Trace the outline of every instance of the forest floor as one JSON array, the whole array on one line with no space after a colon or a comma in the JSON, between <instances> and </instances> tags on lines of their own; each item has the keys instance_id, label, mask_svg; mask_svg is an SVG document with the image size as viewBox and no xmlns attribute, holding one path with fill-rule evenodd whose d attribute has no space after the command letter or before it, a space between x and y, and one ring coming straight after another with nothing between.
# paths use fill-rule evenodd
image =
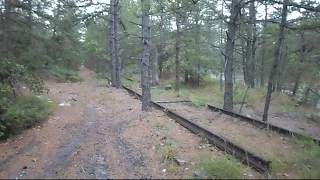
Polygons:
<instances>
[{"instance_id":1,"label":"forest floor","mask_svg":"<svg viewBox=\"0 0 320 180\"><path fill-rule=\"evenodd\" d=\"M76 83L56 83L54 79L46 81L46 86L50 89L49 93L43 95L55 103L71 104L68 106L57 106L54 113L48 121L0 144L0 178L118 178L192 178L195 172L199 170L197 163L200 157L205 157L209 159L216 159L226 157L224 153L204 141L184 128L168 117L163 112L156 110L147 113L141 111L141 102L136 98L130 95L124 90L106 86L107 82L97 80L95 73L84 68L80 68L80 74L84 81ZM309 152L305 150L305 146L298 143L293 139L281 136L277 133L259 129L230 117L188 104L166 104L167 107L176 111L188 118L229 139L241 145L255 153L273 161L273 168L276 172L271 175L276 178L294 178L311 177L307 175L316 172L319 163L314 159L319 157L308 156ZM264 177L247 166L241 165L244 171L242 176L249 179L262 178ZM169 157L174 156L184 159L187 163L181 166L176 165ZM157 100L167 100L170 98L159 95ZM319 155L317 148L315 155Z\"/></svg>"},{"instance_id":2,"label":"forest floor","mask_svg":"<svg viewBox=\"0 0 320 180\"><path fill-rule=\"evenodd\" d=\"M309 109L306 107L295 107L293 101L287 100L287 95L282 94L282 96L278 96L277 92L272 98L268 118L268 123L276 125L304 135L320 139L320 119L317 121L311 120L306 117L306 115L312 112L320 114L320 110L315 108ZM197 100L197 98L201 96L206 96L203 99L205 103L211 104L218 107L222 107L222 106L217 99L217 96L222 96L223 99L223 94L216 94L214 93L210 94L210 89L206 87L190 88L189 92L177 97L176 93L173 93L173 90L169 91L166 91L163 86L170 84L170 80L167 79L160 82L161 87L157 87L151 91L152 93L152 99L156 101L161 100L171 101L178 100ZM264 103L265 97L260 95L253 95L252 99L255 98L256 103L250 106L244 105L241 114L260 120L262 119L264 107ZM141 88L136 88L139 86L134 84L130 87L137 91L141 93ZM291 110L284 110L286 106ZM233 108L237 109L240 107L236 106ZM217 86L219 84L214 84ZM305 113L301 112L305 111Z\"/></svg>"},{"instance_id":3,"label":"forest floor","mask_svg":"<svg viewBox=\"0 0 320 180\"><path fill-rule=\"evenodd\" d=\"M54 103L70 104L70 106L57 106L54 113L47 122L32 129L27 130L20 135L10 138L5 142L0 143L0 179L35 178L39 179L46 178L146 178L192 178L197 169L196 163L200 156L204 156L208 159L220 158L225 156L223 152L206 143L199 137L191 133L168 117L163 112L155 110L147 113L141 111L141 102L130 95L124 90L98 85L104 82L98 82L94 73L84 68L80 68L80 74L85 81L76 83L57 83L53 80L48 80L45 85L50 89L49 93L43 95ZM241 164L244 170L243 178L262 178L262 175ZM185 165L179 166L169 162L170 159L164 160L169 156L177 156L187 161Z\"/></svg>"}]
</instances>

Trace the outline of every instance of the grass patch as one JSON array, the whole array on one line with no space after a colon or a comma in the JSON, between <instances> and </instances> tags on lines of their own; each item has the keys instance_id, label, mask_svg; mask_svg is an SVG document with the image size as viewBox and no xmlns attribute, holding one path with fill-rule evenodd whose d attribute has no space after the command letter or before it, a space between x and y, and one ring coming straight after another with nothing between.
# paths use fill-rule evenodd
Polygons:
<instances>
[{"instance_id":1,"label":"grass patch","mask_svg":"<svg viewBox=\"0 0 320 180\"><path fill-rule=\"evenodd\" d=\"M205 177L201 177L201 178L220 179L238 179L243 178L244 170L244 168L241 163L231 156L223 157L221 157L217 159L211 159L207 156L201 155L203 156L200 156L196 164L196 166L199 170Z\"/></svg>"},{"instance_id":2,"label":"grass patch","mask_svg":"<svg viewBox=\"0 0 320 180\"><path fill-rule=\"evenodd\" d=\"M312 139L304 137L300 137L302 138L295 138L294 141L302 147L299 151L298 155L294 158L292 158L290 163L294 165L298 171L302 176L302 178L311 179L320 179L320 148L316 143L312 141Z\"/></svg>"},{"instance_id":3,"label":"grass patch","mask_svg":"<svg viewBox=\"0 0 320 180\"><path fill-rule=\"evenodd\" d=\"M114 98L112 97L107 93L100 93L98 100L98 104L101 104L99 105L103 104L108 101L112 100L113 102Z\"/></svg>"},{"instance_id":4,"label":"grass patch","mask_svg":"<svg viewBox=\"0 0 320 180\"><path fill-rule=\"evenodd\" d=\"M296 144L298 144L300 148L295 151L297 152L291 153L290 153L288 157L283 158L279 159L272 158L272 168L273 172L277 175L281 175L286 172L292 172L297 174L300 178L307 179L320 179L320 147L309 138L305 137L294 137L293 140Z\"/></svg>"},{"instance_id":5,"label":"grass patch","mask_svg":"<svg viewBox=\"0 0 320 180\"><path fill-rule=\"evenodd\" d=\"M170 79L165 81L172 86L172 90L164 90L164 84L155 89L151 90L152 94L152 97L181 97L185 99L189 99L193 102L195 106L200 107L208 103L216 105L221 107L223 104L224 95L224 91L220 89L220 83L218 79L206 78L205 81L200 84L200 86L194 86L187 84L182 83L180 88L180 92L177 94L174 89L175 87L175 78ZM315 108L302 106L296 107L296 100L284 93L278 92L272 93L271 107L275 109L287 112L294 112L302 114L311 114L320 111ZM256 88L249 88L246 97L243 108L250 107L254 108L264 106L265 101L265 97L267 93L267 89L258 87ZM242 102L247 89L246 85L236 83L234 86L234 95L233 93L235 112L239 109Z\"/></svg>"},{"instance_id":6,"label":"grass patch","mask_svg":"<svg viewBox=\"0 0 320 180\"><path fill-rule=\"evenodd\" d=\"M104 73L96 73L96 79L101 80L106 78L108 76Z\"/></svg>"},{"instance_id":7,"label":"grass patch","mask_svg":"<svg viewBox=\"0 0 320 180\"><path fill-rule=\"evenodd\" d=\"M234 90L234 104L237 105L241 105L242 102L247 90L247 87L243 85L235 85ZM259 91L256 90L251 88L252 89L248 89L248 90L244 103L246 106L247 107L255 107L253 106L257 105L256 98L253 97L258 96L259 96Z\"/></svg>"},{"instance_id":8,"label":"grass patch","mask_svg":"<svg viewBox=\"0 0 320 180\"><path fill-rule=\"evenodd\" d=\"M164 124L158 121L157 121L155 125L157 129L162 130L160 129L165 129L165 128Z\"/></svg>"},{"instance_id":9,"label":"grass patch","mask_svg":"<svg viewBox=\"0 0 320 180\"><path fill-rule=\"evenodd\" d=\"M282 111L289 112L296 112L297 108L294 104L295 104L291 97L286 94L280 93L273 93L272 96L272 100L271 102L273 107Z\"/></svg>"},{"instance_id":10,"label":"grass patch","mask_svg":"<svg viewBox=\"0 0 320 180\"><path fill-rule=\"evenodd\" d=\"M161 155L161 157L164 161L165 162L169 161L173 161L173 158L176 156L177 152L177 146L174 142L173 140L166 140L166 141L163 146L159 149L159 151Z\"/></svg>"},{"instance_id":11,"label":"grass patch","mask_svg":"<svg viewBox=\"0 0 320 180\"><path fill-rule=\"evenodd\" d=\"M174 157L176 157L178 151L178 147L175 141L171 139L166 139L163 144L159 149L158 151L160 154L162 160L163 160L165 168L165 170L166 168L168 173L172 173L173 174L178 172L179 170L179 168L174 161Z\"/></svg>"},{"instance_id":12,"label":"grass patch","mask_svg":"<svg viewBox=\"0 0 320 180\"><path fill-rule=\"evenodd\" d=\"M169 162L171 163L167 163L165 167L166 168L168 173L175 174L179 171L179 167L173 162Z\"/></svg>"}]
</instances>

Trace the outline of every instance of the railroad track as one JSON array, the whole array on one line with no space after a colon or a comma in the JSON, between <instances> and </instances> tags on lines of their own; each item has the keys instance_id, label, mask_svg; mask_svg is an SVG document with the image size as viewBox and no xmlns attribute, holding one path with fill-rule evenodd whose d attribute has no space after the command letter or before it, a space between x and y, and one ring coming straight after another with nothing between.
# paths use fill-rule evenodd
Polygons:
<instances>
[{"instance_id":1,"label":"railroad track","mask_svg":"<svg viewBox=\"0 0 320 180\"><path fill-rule=\"evenodd\" d=\"M273 124L267 123L267 122L252 118L253 117L248 117L239 113L234 112L223 109L209 104L206 104L209 110L216 112L220 112L227 115L237 118L238 118L243 121L245 121L261 129L268 129L279 133L280 134L290 137L290 136L301 137L305 137L310 139L315 143L320 146L320 138L318 138L302 134L283 127L277 126ZM133 82L134 82L132 79L128 78L125 78ZM176 102L170 102L173 103L179 103L178 101ZM169 102L163 102L166 103L171 103Z\"/></svg>"},{"instance_id":2,"label":"railroad track","mask_svg":"<svg viewBox=\"0 0 320 180\"><path fill-rule=\"evenodd\" d=\"M167 115L173 119L181 125L189 130L194 133L208 140L212 144L224 151L232 155L243 163L248 165L250 167L263 174L268 174L271 169L271 161L267 160L260 156L253 153L252 152L220 135L210 131L203 127L185 118L177 113L170 110L166 108L159 103L151 101L153 107L159 110L164 111ZM125 86L123 88L133 95L141 99L141 95L140 94Z\"/></svg>"},{"instance_id":3,"label":"railroad track","mask_svg":"<svg viewBox=\"0 0 320 180\"><path fill-rule=\"evenodd\" d=\"M263 128L267 128L273 131L275 131L281 134L288 136L305 137L309 138L315 142L316 144L320 146L320 139L318 138L307 136L282 127L277 126L260 120L252 118L253 117L248 117L244 115L234 112L230 111L211 105L207 104L208 109L213 111L216 112L220 112L227 115L237 118L238 118L243 121L245 121L253 125L262 129Z\"/></svg>"}]
</instances>

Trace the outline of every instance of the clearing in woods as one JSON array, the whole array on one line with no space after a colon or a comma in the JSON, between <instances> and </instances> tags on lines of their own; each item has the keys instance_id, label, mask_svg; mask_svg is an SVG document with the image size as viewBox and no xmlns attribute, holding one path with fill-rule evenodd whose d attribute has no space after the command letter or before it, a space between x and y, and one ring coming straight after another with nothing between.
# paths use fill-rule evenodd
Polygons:
<instances>
[{"instance_id":1,"label":"clearing in woods","mask_svg":"<svg viewBox=\"0 0 320 180\"><path fill-rule=\"evenodd\" d=\"M125 90L121 90L110 87L101 86L102 82L97 81L93 72L82 67L79 72L85 81L77 83L57 83L53 81L47 81L46 85L50 90L49 94L44 95L55 103L70 102L71 106L58 106L49 120L43 124L27 131L0 144L0 178L142 178L192 178L199 167L195 165L201 155L214 159L224 157L225 153L208 144L199 137L193 134L166 116L163 112L155 110L147 113L141 111L141 102L128 94ZM278 134L264 132L232 120L213 112L196 109L190 106L174 105L166 105L172 109L177 110L189 118L202 124L234 141L239 143L256 153L277 160L279 156L283 156L288 149L299 149L299 145L288 139L284 139ZM262 175L241 164L243 171L243 178L263 178ZM280 173L286 174L280 178L297 178L302 177L298 172L282 169ZM187 163L178 167L175 163L168 163L174 155L183 158Z\"/></svg>"}]
</instances>

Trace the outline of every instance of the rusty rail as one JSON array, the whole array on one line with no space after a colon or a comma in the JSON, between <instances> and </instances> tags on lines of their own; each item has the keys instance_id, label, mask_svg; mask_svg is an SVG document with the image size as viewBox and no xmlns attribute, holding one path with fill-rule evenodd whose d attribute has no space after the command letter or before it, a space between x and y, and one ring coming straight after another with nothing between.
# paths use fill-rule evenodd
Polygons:
<instances>
[{"instance_id":1,"label":"rusty rail","mask_svg":"<svg viewBox=\"0 0 320 180\"><path fill-rule=\"evenodd\" d=\"M285 128L281 127L268 123L267 122L252 118L253 117L248 117L244 115L234 112L230 111L207 104L208 109L213 111L216 112L221 112L225 114L233 117L238 118L243 121L245 121L253 125L262 129L263 128L268 128L271 130L287 136L305 137L309 138L315 142L316 144L320 145L320 139L301 134Z\"/></svg>"},{"instance_id":2,"label":"rusty rail","mask_svg":"<svg viewBox=\"0 0 320 180\"><path fill-rule=\"evenodd\" d=\"M192 101L188 100L179 100L175 101L154 101L154 102L159 103L163 104L161 103L166 103L170 104L171 103L192 103Z\"/></svg>"},{"instance_id":3,"label":"rusty rail","mask_svg":"<svg viewBox=\"0 0 320 180\"><path fill-rule=\"evenodd\" d=\"M162 110L170 117L183 126L192 132L196 134L201 136L220 149L232 155L239 160L245 164L261 173L269 173L271 166L271 161L266 160L262 157L258 156L241 146L221 136L216 133L212 132L201 126L185 118L177 113L170 110L164 107L158 103L151 101L153 107L157 109ZM133 95L141 98L140 94L127 87L123 86L123 88Z\"/></svg>"}]
</instances>

